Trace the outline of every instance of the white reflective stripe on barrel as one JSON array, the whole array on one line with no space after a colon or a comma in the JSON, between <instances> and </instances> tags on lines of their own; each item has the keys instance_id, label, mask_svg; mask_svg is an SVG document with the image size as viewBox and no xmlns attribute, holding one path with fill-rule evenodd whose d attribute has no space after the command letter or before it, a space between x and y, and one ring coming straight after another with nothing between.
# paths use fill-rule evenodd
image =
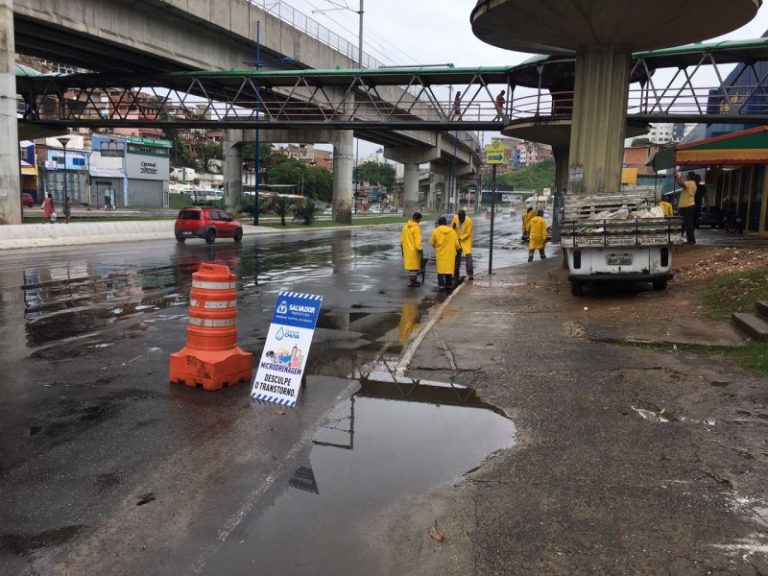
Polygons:
<instances>
[{"instance_id":1,"label":"white reflective stripe on barrel","mask_svg":"<svg viewBox=\"0 0 768 576\"><path fill-rule=\"evenodd\" d=\"M201 306L199 301L195 299L190 299L190 307L200 307L208 309L217 309L236 308L237 300L225 301L209 301L207 300L203 301L203 305Z\"/></svg>"},{"instance_id":2,"label":"white reflective stripe on barrel","mask_svg":"<svg viewBox=\"0 0 768 576\"><path fill-rule=\"evenodd\" d=\"M205 301L205 305L204 308L213 309L218 309L235 308L237 303L236 299L231 301Z\"/></svg>"},{"instance_id":3,"label":"white reflective stripe on barrel","mask_svg":"<svg viewBox=\"0 0 768 576\"><path fill-rule=\"evenodd\" d=\"M203 327L228 327L236 325L236 319L203 319L191 317L189 319L189 324L191 325Z\"/></svg>"},{"instance_id":4,"label":"white reflective stripe on barrel","mask_svg":"<svg viewBox=\"0 0 768 576\"><path fill-rule=\"evenodd\" d=\"M195 288L219 290L233 289L237 287L235 282L210 282L198 280L193 279L192 283L192 287Z\"/></svg>"}]
</instances>

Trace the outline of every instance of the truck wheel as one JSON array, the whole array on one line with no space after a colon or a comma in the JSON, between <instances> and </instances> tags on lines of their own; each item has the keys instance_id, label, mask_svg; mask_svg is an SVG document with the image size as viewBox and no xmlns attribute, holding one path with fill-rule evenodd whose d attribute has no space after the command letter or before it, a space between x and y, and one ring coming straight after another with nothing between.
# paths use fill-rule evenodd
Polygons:
<instances>
[{"instance_id":1,"label":"truck wheel","mask_svg":"<svg viewBox=\"0 0 768 576\"><path fill-rule=\"evenodd\" d=\"M185 242L185 238L181 236L176 236L176 241L183 244Z\"/></svg>"},{"instance_id":2,"label":"truck wheel","mask_svg":"<svg viewBox=\"0 0 768 576\"><path fill-rule=\"evenodd\" d=\"M243 231L242 228L238 228L235 232L234 236L234 240L236 243L240 243L242 239L243 235Z\"/></svg>"},{"instance_id":3,"label":"truck wheel","mask_svg":"<svg viewBox=\"0 0 768 576\"><path fill-rule=\"evenodd\" d=\"M215 240L215 232L214 230L209 230L206 234L205 236L205 240L207 244L214 244Z\"/></svg>"},{"instance_id":4,"label":"truck wheel","mask_svg":"<svg viewBox=\"0 0 768 576\"><path fill-rule=\"evenodd\" d=\"M572 280L571 283L571 294L574 296L581 296L583 293L583 284L580 282Z\"/></svg>"},{"instance_id":5,"label":"truck wheel","mask_svg":"<svg viewBox=\"0 0 768 576\"><path fill-rule=\"evenodd\" d=\"M667 285L667 281L665 280L657 280L652 282L654 291L660 291L665 290Z\"/></svg>"}]
</instances>

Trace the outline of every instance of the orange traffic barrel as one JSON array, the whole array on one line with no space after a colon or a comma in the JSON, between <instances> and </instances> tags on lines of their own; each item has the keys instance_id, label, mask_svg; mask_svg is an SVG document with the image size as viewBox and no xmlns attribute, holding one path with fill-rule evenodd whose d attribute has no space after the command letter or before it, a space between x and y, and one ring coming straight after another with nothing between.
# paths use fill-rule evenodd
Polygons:
<instances>
[{"instance_id":1,"label":"orange traffic barrel","mask_svg":"<svg viewBox=\"0 0 768 576\"><path fill-rule=\"evenodd\" d=\"M189 320L187 330L187 345L180 351L170 355L170 381L193 387L200 385L207 390L214 390L252 379L252 354L242 351L237 345L237 313L236 276L224 265L203 263L194 275L190 295Z\"/></svg>"}]
</instances>

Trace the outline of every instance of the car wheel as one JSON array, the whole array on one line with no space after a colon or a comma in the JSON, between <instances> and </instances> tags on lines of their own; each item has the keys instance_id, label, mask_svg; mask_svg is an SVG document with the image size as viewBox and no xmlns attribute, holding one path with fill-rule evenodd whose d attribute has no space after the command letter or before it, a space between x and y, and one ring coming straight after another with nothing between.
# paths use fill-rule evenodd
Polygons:
<instances>
[{"instance_id":1,"label":"car wheel","mask_svg":"<svg viewBox=\"0 0 768 576\"><path fill-rule=\"evenodd\" d=\"M205 238L205 240L207 244L214 244L216 235L214 230L210 230L206 233Z\"/></svg>"},{"instance_id":2,"label":"car wheel","mask_svg":"<svg viewBox=\"0 0 768 576\"><path fill-rule=\"evenodd\" d=\"M243 235L243 231L242 228L237 228L234 235L234 240L236 243L240 243L242 239Z\"/></svg>"},{"instance_id":3,"label":"car wheel","mask_svg":"<svg viewBox=\"0 0 768 576\"><path fill-rule=\"evenodd\" d=\"M665 280L656 280L658 281L653 281L653 289L656 291L661 291L666 289L667 285L667 281Z\"/></svg>"},{"instance_id":4,"label":"car wheel","mask_svg":"<svg viewBox=\"0 0 768 576\"><path fill-rule=\"evenodd\" d=\"M183 244L184 243L186 239L185 238L180 236L176 236L176 241Z\"/></svg>"}]
</instances>

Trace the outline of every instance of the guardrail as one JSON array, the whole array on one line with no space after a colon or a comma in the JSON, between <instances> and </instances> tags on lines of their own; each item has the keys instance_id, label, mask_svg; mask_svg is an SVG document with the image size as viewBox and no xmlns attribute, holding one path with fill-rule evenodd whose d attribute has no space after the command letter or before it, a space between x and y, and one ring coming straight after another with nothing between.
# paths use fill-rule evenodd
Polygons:
<instances>
[{"instance_id":1,"label":"guardrail","mask_svg":"<svg viewBox=\"0 0 768 576\"><path fill-rule=\"evenodd\" d=\"M261 0L248 0L250 4L260 7L263 11L272 15L300 31L333 49L355 62L358 58L358 47L341 36L322 25L312 18L279 0ZM381 67L383 63L364 52L361 68L376 68Z\"/></svg>"}]
</instances>

